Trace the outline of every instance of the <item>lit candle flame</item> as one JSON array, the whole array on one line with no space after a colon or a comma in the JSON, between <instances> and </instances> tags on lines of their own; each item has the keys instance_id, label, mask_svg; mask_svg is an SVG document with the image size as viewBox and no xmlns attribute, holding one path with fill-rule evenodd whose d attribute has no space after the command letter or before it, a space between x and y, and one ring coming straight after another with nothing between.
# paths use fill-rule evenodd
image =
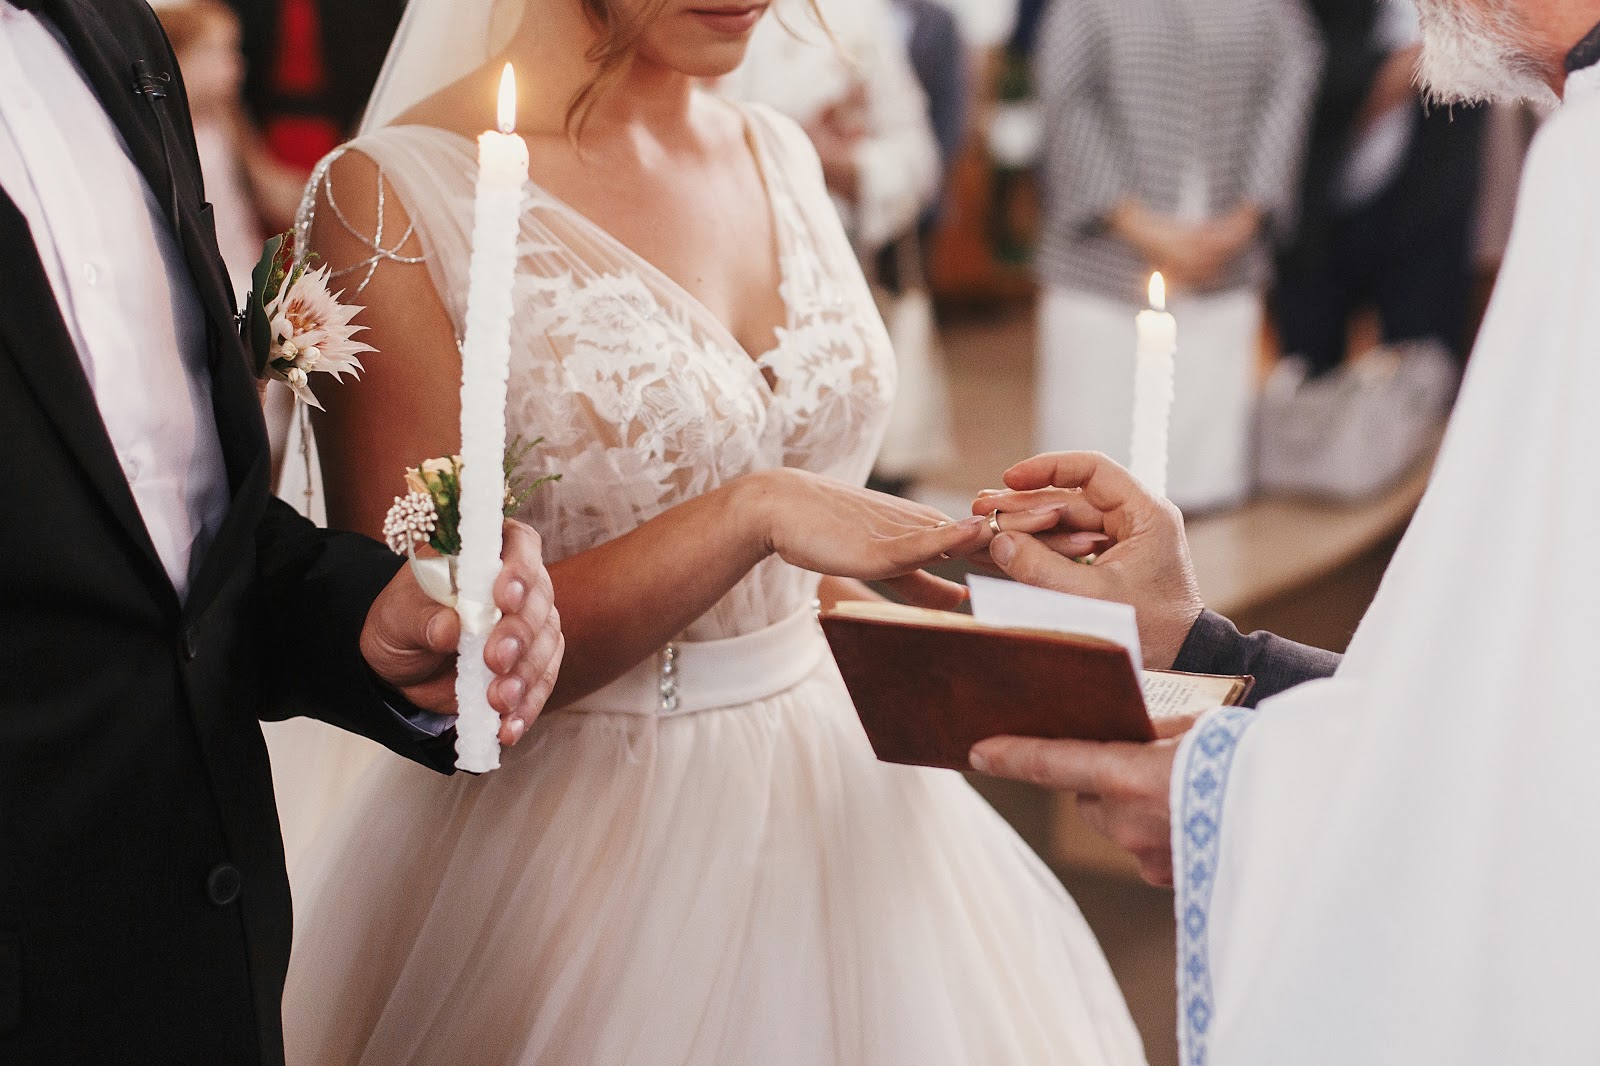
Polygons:
<instances>
[{"instance_id":1,"label":"lit candle flame","mask_svg":"<svg viewBox=\"0 0 1600 1066\"><path fill-rule=\"evenodd\" d=\"M504 68L500 84L498 102L498 128L502 134L512 134L516 128L517 97L515 73L511 64L507 63Z\"/></svg>"},{"instance_id":2,"label":"lit candle flame","mask_svg":"<svg viewBox=\"0 0 1600 1066\"><path fill-rule=\"evenodd\" d=\"M1162 274L1158 271L1152 275L1149 285L1149 297L1150 305L1154 310L1162 312L1166 311L1166 285Z\"/></svg>"}]
</instances>

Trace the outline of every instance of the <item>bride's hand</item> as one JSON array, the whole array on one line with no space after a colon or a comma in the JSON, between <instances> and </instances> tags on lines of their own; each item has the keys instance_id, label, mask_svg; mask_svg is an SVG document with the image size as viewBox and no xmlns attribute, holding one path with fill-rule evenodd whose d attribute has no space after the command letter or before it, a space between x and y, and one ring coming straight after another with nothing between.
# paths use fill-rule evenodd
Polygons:
<instances>
[{"instance_id":1,"label":"bride's hand","mask_svg":"<svg viewBox=\"0 0 1600 1066\"><path fill-rule=\"evenodd\" d=\"M791 564L821 574L862 580L895 582L896 591L917 603L946 608L958 605L966 597L964 589L925 573L922 568L943 559L969 556L985 549L995 534L986 515L955 522L933 508L803 471L784 469L752 475L753 511L767 549ZM1059 520L1055 508L1001 516L1002 530L1031 533L1055 527Z\"/></svg>"}]
</instances>

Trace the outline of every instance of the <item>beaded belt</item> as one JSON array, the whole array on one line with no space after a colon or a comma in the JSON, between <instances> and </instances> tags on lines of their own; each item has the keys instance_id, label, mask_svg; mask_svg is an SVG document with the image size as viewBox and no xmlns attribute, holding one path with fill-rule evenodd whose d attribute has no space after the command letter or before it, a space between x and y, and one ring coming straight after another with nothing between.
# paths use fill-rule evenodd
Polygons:
<instances>
[{"instance_id":1,"label":"beaded belt","mask_svg":"<svg viewBox=\"0 0 1600 1066\"><path fill-rule=\"evenodd\" d=\"M651 716L673 716L745 704L779 695L803 681L829 651L812 607L772 626L733 638L703 642L677 642L667 647L615 681L563 710L582 713L616 713Z\"/></svg>"}]
</instances>

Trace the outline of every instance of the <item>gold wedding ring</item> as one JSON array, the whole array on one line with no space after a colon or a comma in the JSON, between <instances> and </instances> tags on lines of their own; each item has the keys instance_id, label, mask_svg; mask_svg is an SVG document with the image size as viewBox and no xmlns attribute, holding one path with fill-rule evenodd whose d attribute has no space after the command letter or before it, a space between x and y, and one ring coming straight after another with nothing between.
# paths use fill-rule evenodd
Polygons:
<instances>
[{"instance_id":1,"label":"gold wedding ring","mask_svg":"<svg viewBox=\"0 0 1600 1066\"><path fill-rule=\"evenodd\" d=\"M1001 512L998 508L990 514L988 518L988 525L992 532L997 536L1001 535L1004 531L1000 525L999 518Z\"/></svg>"}]
</instances>

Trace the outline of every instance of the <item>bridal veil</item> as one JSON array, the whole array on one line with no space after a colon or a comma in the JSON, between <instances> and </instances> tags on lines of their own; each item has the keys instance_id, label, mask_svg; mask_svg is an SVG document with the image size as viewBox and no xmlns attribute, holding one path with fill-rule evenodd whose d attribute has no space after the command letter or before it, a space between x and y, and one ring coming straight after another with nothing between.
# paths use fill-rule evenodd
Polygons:
<instances>
[{"instance_id":1,"label":"bridal veil","mask_svg":"<svg viewBox=\"0 0 1600 1066\"><path fill-rule=\"evenodd\" d=\"M434 94L480 68L509 45L531 6L539 0L410 0L358 131L362 136L390 124L401 115Z\"/></svg>"}]
</instances>

